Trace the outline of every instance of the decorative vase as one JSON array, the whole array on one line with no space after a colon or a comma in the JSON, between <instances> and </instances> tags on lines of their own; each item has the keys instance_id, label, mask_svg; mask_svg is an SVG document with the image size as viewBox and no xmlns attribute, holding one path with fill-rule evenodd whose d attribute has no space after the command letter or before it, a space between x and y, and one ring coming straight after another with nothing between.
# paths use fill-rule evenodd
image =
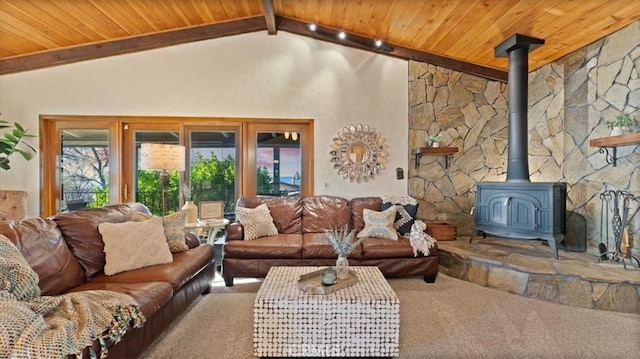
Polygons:
<instances>
[{"instance_id":1,"label":"decorative vase","mask_svg":"<svg viewBox=\"0 0 640 359\"><path fill-rule=\"evenodd\" d=\"M197 222L198 213L198 209L196 205L191 201L186 201L183 207L182 208L182 213L186 223L192 224Z\"/></svg>"},{"instance_id":2,"label":"decorative vase","mask_svg":"<svg viewBox=\"0 0 640 359\"><path fill-rule=\"evenodd\" d=\"M611 129L611 131L610 135L613 136L619 136L624 134L624 131L622 127L620 127L616 126Z\"/></svg>"},{"instance_id":3,"label":"decorative vase","mask_svg":"<svg viewBox=\"0 0 640 359\"><path fill-rule=\"evenodd\" d=\"M432 142L431 147L436 148L440 147L440 142Z\"/></svg>"},{"instance_id":4,"label":"decorative vase","mask_svg":"<svg viewBox=\"0 0 640 359\"><path fill-rule=\"evenodd\" d=\"M349 274L348 261L346 257L338 257L335 268L338 280L339 279L344 279L348 278Z\"/></svg>"}]
</instances>

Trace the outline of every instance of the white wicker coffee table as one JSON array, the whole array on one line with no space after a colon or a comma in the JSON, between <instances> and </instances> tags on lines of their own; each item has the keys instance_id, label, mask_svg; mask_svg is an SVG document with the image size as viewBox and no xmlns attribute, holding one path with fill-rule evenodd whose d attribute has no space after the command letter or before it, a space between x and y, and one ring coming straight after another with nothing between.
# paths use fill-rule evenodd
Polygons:
<instances>
[{"instance_id":1,"label":"white wicker coffee table","mask_svg":"<svg viewBox=\"0 0 640 359\"><path fill-rule=\"evenodd\" d=\"M393 357L399 355L399 337L400 307L398 298L378 268L374 266L351 266L358 276L358 283L352 286L327 295L313 295L305 293L298 288L299 275L318 270L320 267L272 267L261 285L254 302L254 354L260 357L334 357L338 356L357 357Z\"/></svg>"}]
</instances>

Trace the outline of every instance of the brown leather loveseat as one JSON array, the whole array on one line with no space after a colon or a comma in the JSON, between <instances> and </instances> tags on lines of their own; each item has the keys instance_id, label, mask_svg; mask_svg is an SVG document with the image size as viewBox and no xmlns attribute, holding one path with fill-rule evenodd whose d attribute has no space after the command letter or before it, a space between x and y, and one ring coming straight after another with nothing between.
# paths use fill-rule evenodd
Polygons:
<instances>
[{"instance_id":1,"label":"brown leather loveseat","mask_svg":"<svg viewBox=\"0 0 640 359\"><path fill-rule=\"evenodd\" d=\"M278 231L277 235L248 240L244 240L244 229L241 223L232 223L227 229L227 239L223 249L222 272L226 285L231 286L235 277L265 277L271 266L335 266L337 255L325 237L325 229L340 228L346 225L358 232L365 227L363 212L365 208L376 211L381 211L382 197L366 197L349 200L340 197L321 195L301 199L263 196L241 197L237 202L237 206L253 208L265 203L269 209L275 225ZM422 275L427 283L434 283L438 272L438 254L437 247L431 248L428 257L420 253L415 257L409 238L399 237L397 241L381 238L368 237L364 239L348 257L349 265L362 265L377 266L386 277Z\"/></svg>"},{"instance_id":2,"label":"brown leather loveseat","mask_svg":"<svg viewBox=\"0 0 640 359\"><path fill-rule=\"evenodd\" d=\"M187 236L188 250L173 254L173 262L123 272L108 276L104 274L105 259L104 246L97 226L104 222L118 223L127 222L135 211L145 211L146 207L139 204L120 204L63 213L47 219L36 218L19 221L0 221L0 233L8 237L16 246L39 277L39 285L42 295L54 295L87 290L109 290L128 294L137 302L147 320L142 327L128 331L117 344L108 343L108 358L136 358L202 293L208 293L214 276L213 247L207 244L200 244L196 236ZM99 345L97 341L92 348L99 353Z\"/></svg>"}]
</instances>

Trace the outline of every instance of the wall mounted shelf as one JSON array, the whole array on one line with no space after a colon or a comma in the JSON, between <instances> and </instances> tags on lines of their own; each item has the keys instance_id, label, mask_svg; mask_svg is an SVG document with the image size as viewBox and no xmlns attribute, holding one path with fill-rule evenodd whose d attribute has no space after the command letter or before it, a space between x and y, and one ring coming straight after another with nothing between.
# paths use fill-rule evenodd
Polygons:
<instances>
[{"instance_id":1,"label":"wall mounted shelf","mask_svg":"<svg viewBox=\"0 0 640 359\"><path fill-rule=\"evenodd\" d=\"M445 156L445 168L449 168L450 160L454 153L458 152L458 147L421 147L413 150L412 149L412 153L415 157L415 168L418 169L420 165L420 160L423 155Z\"/></svg>"},{"instance_id":2,"label":"wall mounted shelf","mask_svg":"<svg viewBox=\"0 0 640 359\"><path fill-rule=\"evenodd\" d=\"M640 144L640 133L633 133L617 136L613 136L598 138L590 140L590 147L600 147L599 153L606 153L606 162L611 164L616 168L617 156L617 147L621 146L634 145Z\"/></svg>"}]
</instances>

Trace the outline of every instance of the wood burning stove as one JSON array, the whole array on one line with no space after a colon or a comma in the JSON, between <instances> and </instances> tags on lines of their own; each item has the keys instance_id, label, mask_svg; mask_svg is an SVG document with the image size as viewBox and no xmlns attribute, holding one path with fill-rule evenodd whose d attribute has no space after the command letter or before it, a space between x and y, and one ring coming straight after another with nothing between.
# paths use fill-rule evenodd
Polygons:
<instances>
[{"instance_id":1,"label":"wood burning stove","mask_svg":"<svg viewBox=\"0 0 640 359\"><path fill-rule=\"evenodd\" d=\"M566 183L533 182L527 183L483 182L477 184L477 190L475 204L475 226L472 238L480 232L506 238L523 239L542 239L547 240L555 259L558 259L557 244L563 241L565 232L566 190Z\"/></svg>"},{"instance_id":2,"label":"wood burning stove","mask_svg":"<svg viewBox=\"0 0 640 359\"><path fill-rule=\"evenodd\" d=\"M509 57L508 80L508 99L509 121L507 177L506 182L481 182L476 185L475 212L475 226L470 241L480 232L500 237L518 239L543 239L547 241L555 258L558 259L557 243L563 242L565 233L566 183L529 182L527 127L528 89L528 52L544 44L544 40L515 34L494 49L496 57Z\"/></svg>"}]
</instances>

